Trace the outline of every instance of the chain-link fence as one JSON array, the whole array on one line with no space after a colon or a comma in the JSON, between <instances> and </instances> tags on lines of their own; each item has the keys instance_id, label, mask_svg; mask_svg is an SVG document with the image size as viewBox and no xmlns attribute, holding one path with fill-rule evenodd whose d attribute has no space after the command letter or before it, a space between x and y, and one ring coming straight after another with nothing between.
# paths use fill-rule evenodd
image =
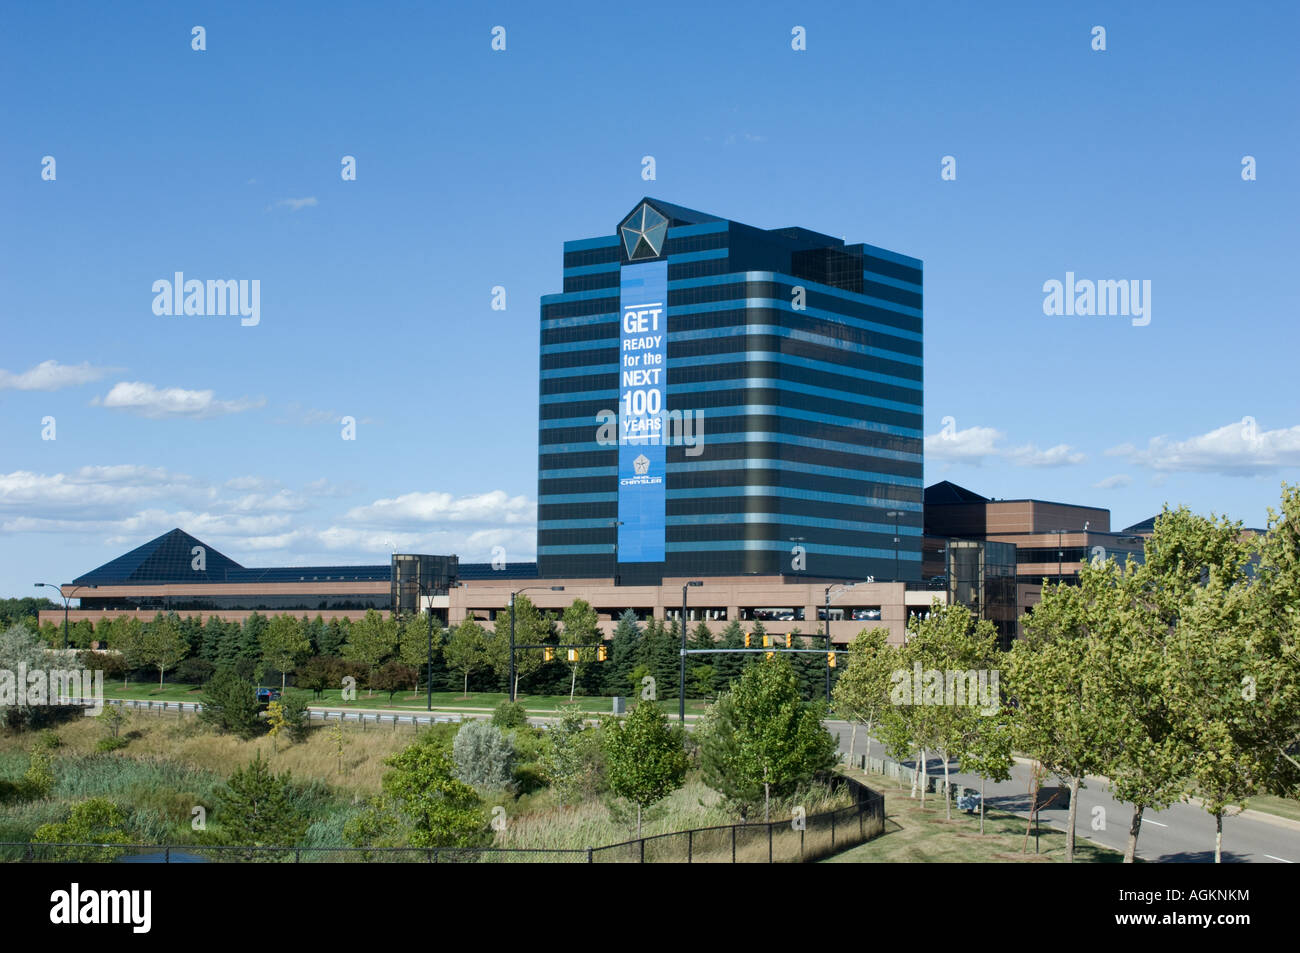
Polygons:
<instances>
[{"instance_id":1,"label":"chain-link fence","mask_svg":"<svg viewBox=\"0 0 1300 953\"><path fill-rule=\"evenodd\" d=\"M852 794L855 804L836 810L779 821L718 826L644 837L612 845L576 849L510 848L249 847L245 846L176 845L0 843L0 861L38 863L86 862L91 863L335 863L344 862L407 863L766 863L811 861L865 842L883 833L885 812L883 795L847 777L838 780Z\"/></svg>"}]
</instances>

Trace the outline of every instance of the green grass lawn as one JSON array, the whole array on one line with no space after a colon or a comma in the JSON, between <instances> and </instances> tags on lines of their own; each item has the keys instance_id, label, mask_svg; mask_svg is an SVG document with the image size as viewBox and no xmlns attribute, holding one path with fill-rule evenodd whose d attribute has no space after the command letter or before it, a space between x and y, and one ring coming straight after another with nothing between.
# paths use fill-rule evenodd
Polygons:
<instances>
[{"instance_id":1,"label":"green grass lawn","mask_svg":"<svg viewBox=\"0 0 1300 953\"><path fill-rule=\"evenodd\" d=\"M869 842L829 858L824 862L841 863L944 863L1064 862L1065 833L1041 823L1036 855L1034 835L1030 833L1026 853L1021 852L1025 844L1026 819L1002 811L985 811L985 834L979 834L979 814L968 815L952 807L952 819L946 821L943 800L928 794L925 809L921 808L919 797L914 800L887 784L884 778L854 770L848 773L886 794L886 822L884 834ZM1122 853L1093 845L1078 835L1075 846L1075 863L1121 863Z\"/></svg>"},{"instance_id":2,"label":"green grass lawn","mask_svg":"<svg viewBox=\"0 0 1300 953\"><path fill-rule=\"evenodd\" d=\"M341 689L325 690L320 699L313 699L311 704L368 709L385 708L425 710L426 692L399 691L390 698L386 692L376 692L373 696L359 687L355 699L343 702ZM156 683L132 683L125 689L120 681L105 682L104 691L108 698L166 701L198 701L202 690L196 686L167 684L160 690ZM507 697L503 692L460 693L435 691L432 696L434 709L445 711L492 710ZM529 711L540 715L553 714L558 708L569 705L568 695L521 695L518 700ZM585 711L608 714L612 712L612 697L575 695L573 704ZM688 699L686 705L687 714L702 714L707 703L702 700ZM678 712L677 699L667 699L659 703L670 715ZM628 699L629 707L636 700Z\"/></svg>"},{"instance_id":3,"label":"green grass lawn","mask_svg":"<svg viewBox=\"0 0 1300 953\"><path fill-rule=\"evenodd\" d=\"M1249 799L1246 806L1249 809L1293 820L1300 821L1300 802L1294 799L1278 797L1270 795L1260 795Z\"/></svg>"}]
</instances>

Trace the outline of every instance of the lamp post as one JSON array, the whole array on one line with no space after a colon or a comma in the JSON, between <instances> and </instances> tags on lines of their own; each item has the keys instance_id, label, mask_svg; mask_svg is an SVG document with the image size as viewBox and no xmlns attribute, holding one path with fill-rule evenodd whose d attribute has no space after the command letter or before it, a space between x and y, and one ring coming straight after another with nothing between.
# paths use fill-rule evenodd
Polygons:
<instances>
[{"instance_id":1,"label":"lamp post","mask_svg":"<svg viewBox=\"0 0 1300 953\"><path fill-rule=\"evenodd\" d=\"M684 726L685 722L685 667L687 646L686 641L687 594L689 587L699 587L703 585L703 581L689 581L682 586L682 609L679 627L681 638L679 695L679 723Z\"/></svg>"},{"instance_id":2,"label":"lamp post","mask_svg":"<svg viewBox=\"0 0 1300 953\"><path fill-rule=\"evenodd\" d=\"M895 524L895 528L893 540L895 559L895 573L894 580L898 582L899 572L899 558L898 554L899 540L899 520L903 514L899 511L891 510L886 513L887 518L893 519Z\"/></svg>"},{"instance_id":3,"label":"lamp post","mask_svg":"<svg viewBox=\"0 0 1300 953\"><path fill-rule=\"evenodd\" d=\"M33 585L38 588L43 587L52 588L59 592L64 602L65 612L63 631L63 648L65 651L68 647L69 626L68 615L69 600L80 588L88 588L88 586L78 586L73 589L71 593L64 595L61 588L55 585L39 582Z\"/></svg>"},{"instance_id":4,"label":"lamp post","mask_svg":"<svg viewBox=\"0 0 1300 953\"><path fill-rule=\"evenodd\" d=\"M831 679L830 654L833 650L829 629L830 615L830 594L833 588L841 590L840 594L862 583L845 583L847 584L834 585L825 587L824 595L825 634L827 655L826 662L826 699L829 706L831 699Z\"/></svg>"},{"instance_id":5,"label":"lamp post","mask_svg":"<svg viewBox=\"0 0 1300 953\"><path fill-rule=\"evenodd\" d=\"M612 520L607 524L614 529L613 556L614 563L612 577L614 586L618 588L619 582L618 536L618 527L624 526L624 521Z\"/></svg>"},{"instance_id":6,"label":"lamp post","mask_svg":"<svg viewBox=\"0 0 1300 953\"><path fill-rule=\"evenodd\" d=\"M548 589L552 591L564 591L564 586L552 586L548 587L537 586L522 588L511 593L510 606L510 617L509 674L508 697L511 702L516 701L515 680L516 669L515 662L515 603L518 595L528 591Z\"/></svg>"}]
</instances>

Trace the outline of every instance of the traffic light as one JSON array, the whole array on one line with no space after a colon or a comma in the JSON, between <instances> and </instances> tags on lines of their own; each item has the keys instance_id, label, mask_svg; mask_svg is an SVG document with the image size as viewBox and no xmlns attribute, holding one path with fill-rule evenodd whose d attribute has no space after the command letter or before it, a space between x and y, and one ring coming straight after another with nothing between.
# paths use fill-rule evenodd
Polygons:
<instances>
[{"instance_id":1,"label":"traffic light","mask_svg":"<svg viewBox=\"0 0 1300 953\"><path fill-rule=\"evenodd\" d=\"M771 648L771 637L767 635L763 635L763 648ZM769 651L765 653L765 658L770 661L774 656L774 652Z\"/></svg>"},{"instance_id":2,"label":"traffic light","mask_svg":"<svg viewBox=\"0 0 1300 953\"><path fill-rule=\"evenodd\" d=\"M837 667L836 654L833 650L827 653L828 661L828 667L833 668Z\"/></svg>"},{"instance_id":3,"label":"traffic light","mask_svg":"<svg viewBox=\"0 0 1300 953\"><path fill-rule=\"evenodd\" d=\"M573 663L578 661L578 655L577 650L573 648L569 648L567 651L568 662Z\"/></svg>"},{"instance_id":4,"label":"traffic light","mask_svg":"<svg viewBox=\"0 0 1300 953\"><path fill-rule=\"evenodd\" d=\"M549 646L544 648L544 661L549 662L554 661L554 648Z\"/></svg>"},{"instance_id":5,"label":"traffic light","mask_svg":"<svg viewBox=\"0 0 1300 953\"><path fill-rule=\"evenodd\" d=\"M601 644L598 648L598 661L602 662L607 661L608 655L607 645Z\"/></svg>"},{"instance_id":6,"label":"traffic light","mask_svg":"<svg viewBox=\"0 0 1300 953\"><path fill-rule=\"evenodd\" d=\"M747 632L744 635L744 644L745 648L751 648L751 633Z\"/></svg>"}]
</instances>

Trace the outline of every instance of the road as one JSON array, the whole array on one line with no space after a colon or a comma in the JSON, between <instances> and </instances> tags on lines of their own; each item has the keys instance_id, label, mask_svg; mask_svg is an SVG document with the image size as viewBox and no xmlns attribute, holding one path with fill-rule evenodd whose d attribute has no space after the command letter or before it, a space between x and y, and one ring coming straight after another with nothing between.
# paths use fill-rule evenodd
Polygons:
<instances>
[{"instance_id":1,"label":"road","mask_svg":"<svg viewBox=\"0 0 1300 953\"><path fill-rule=\"evenodd\" d=\"M1213 862L1215 826L1213 817L1195 804L1179 803L1161 811L1145 811L1138 841L1137 856L1148 862ZM1290 863L1300 862L1300 822L1251 812L1241 816L1225 817L1223 824L1223 862ZM1079 793L1078 836L1122 852L1126 848L1132 807L1109 796L1105 780L1089 778ZM985 782L986 806L1029 816L1029 764L1018 760L1009 783ZM868 753L864 729L859 728L852 753L854 764L863 753L877 758L886 756L882 746L873 740ZM1052 807L1040 811L1040 822L1063 831L1067 829L1068 809ZM852 728L847 722L827 720L828 730L840 736L840 750L847 752ZM955 762L949 766L952 782L979 790L980 780L976 775L957 774ZM944 765L939 758L929 758L926 770L941 779ZM1095 807L1104 808L1104 830L1092 830ZM890 778L882 788L887 798L898 796L895 779ZM1060 784L1059 779L1048 778L1046 785Z\"/></svg>"}]
</instances>

